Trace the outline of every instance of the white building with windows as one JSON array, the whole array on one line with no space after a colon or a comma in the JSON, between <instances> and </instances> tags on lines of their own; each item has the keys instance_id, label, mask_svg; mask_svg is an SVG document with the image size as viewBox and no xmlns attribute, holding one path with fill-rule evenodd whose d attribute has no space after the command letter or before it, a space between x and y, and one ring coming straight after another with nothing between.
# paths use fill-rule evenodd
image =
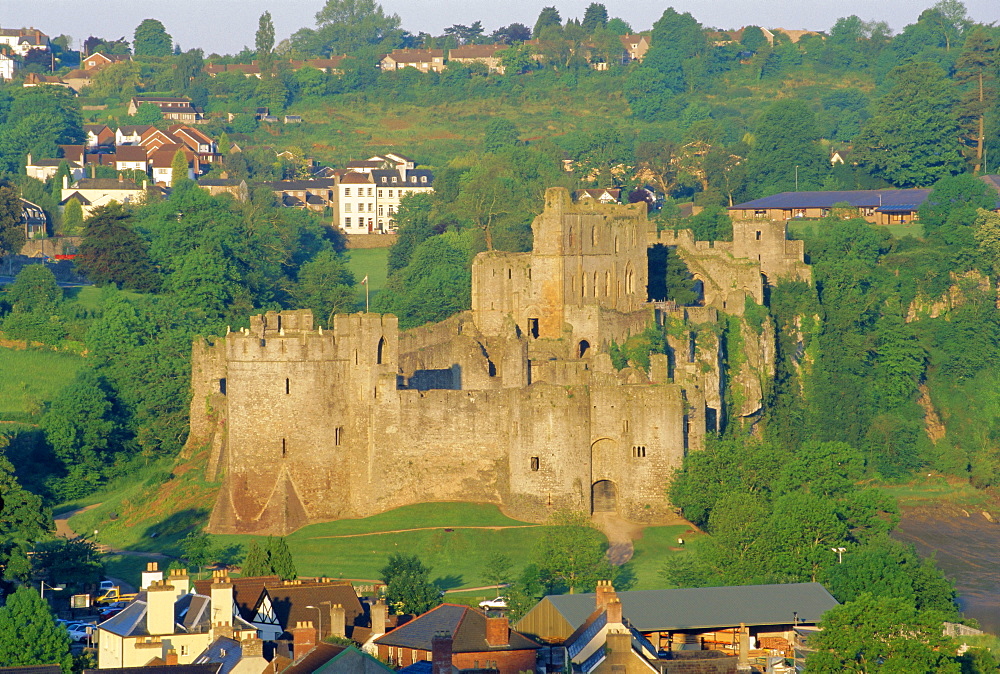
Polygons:
<instances>
[{"instance_id":1,"label":"white building with windows","mask_svg":"<svg viewBox=\"0 0 1000 674\"><path fill-rule=\"evenodd\" d=\"M414 160L395 154L386 154L361 162L353 162L348 165L348 172L341 177L338 187L339 204L337 224L348 234L386 233L395 229L395 217L403 197L413 193L428 193L433 191L433 173L425 169L416 169Z\"/></svg>"}]
</instances>

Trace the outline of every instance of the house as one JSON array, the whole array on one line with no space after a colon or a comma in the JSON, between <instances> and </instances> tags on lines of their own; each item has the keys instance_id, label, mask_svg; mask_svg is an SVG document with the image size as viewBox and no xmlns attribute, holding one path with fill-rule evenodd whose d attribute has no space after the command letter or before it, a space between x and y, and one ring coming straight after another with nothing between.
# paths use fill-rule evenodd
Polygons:
<instances>
[{"instance_id":1,"label":"house","mask_svg":"<svg viewBox=\"0 0 1000 674\"><path fill-rule=\"evenodd\" d=\"M206 64L203 71L211 77L215 77L219 74L232 72L241 74L245 77L261 78L261 70L259 61L255 60L250 64ZM327 73L342 74L341 65L347 54L323 59L294 60L290 59L288 63L292 71L296 71L304 67L312 67Z\"/></svg>"},{"instance_id":2,"label":"house","mask_svg":"<svg viewBox=\"0 0 1000 674\"><path fill-rule=\"evenodd\" d=\"M132 59L131 55L116 55L96 52L82 59L80 66L81 70L96 72L106 67L117 63L131 61Z\"/></svg>"},{"instance_id":3,"label":"house","mask_svg":"<svg viewBox=\"0 0 1000 674\"><path fill-rule=\"evenodd\" d=\"M264 657L264 642L258 638L252 636L241 641L227 636L219 636L203 651L194 660L192 665L199 665L216 664L221 665L218 674L261 674L269 668L269 663Z\"/></svg>"},{"instance_id":4,"label":"house","mask_svg":"<svg viewBox=\"0 0 1000 674\"><path fill-rule=\"evenodd\" d=\"M274 669L275 673L286 674L387 674L396 671L355 647L323 643L319 643L301 655L296 651L296 659L287 667Z\"/></svg>"},{"instance_id":5,"label":"house","mask_svg":"<svg viewBox=\"0 0 1000 674\"><path fill-rule=\"evenodd\" d=\"M83 674L223 674L222 666L218 664L197 664L180 665L173 662L175 658L168 656L165 660L157 658L153 660L154 664L143 666L136 666L115 668L87 669L83 670Z\"/></svg>"},{"instance_id":6,"label":"house","mask_svg":"<svg viewBox=\"0 0 1000 674\"><path fill-rule=\"evenodd\" d=\"M217 142L202 132L192 127L184 125L173 125L167 130L170 136L196 154L201 164L210 164L220 159Z\"/></svg>"},{"instance_id":7,"label":"house","mask_svg":"<svg viewBox=\"0 0 1000 674\"><path fill-rule=\"evenodd\" d=\"M433 173L425 169L415 169L416 160L397 153L386 153L361 161L347 162L346 171L340 178L336 220L335 225L339 226L347 233L361 234L390 231L395 228L395 215L398 211L401 199L408 194L433 191Z\"/></svg>"},{"instance_id":8,"label":"house","mask_svg":"<svg viewBox=\"0 0 1000 674\"><path fill-rule=\"evenodd\" d=\"M320 640L330 636L351 637L356 622L365 622L365 612L352 585L344 582L309 583L300 581L290 581L264 587L252 611L253 617L250 621L257 629L262 639L272 641L287 637L292 631L292 627L299 623L315 621L318 626L317 631Z\"/></svg>"},{"instance_id":9,"label":"house","mask_svg":"<svg viewBox=\"0 0 1000 674\"><path fill-rule=\"evenodd\" d=\"M205 73L211 77L215 77L219 74L232 72L241 74L245 77L255 77L259 79L261 76L261 71L259 66L256 61L251 64L206 64L203 69Z\"/></svg>"},{"instance_id":10,"label":"house","mask_svg":"<svg viewBox=\"0 0 1000 674\"><path fill-rule=\"evenodd\" d=\"M427 49L396 49L380 58L379 66L383 71L400 70L411 66L423 72L442 72L445 67L445 58L443 50Z\"/></svg>"},{"instance_id":11,"label":"house","mask_svg":"<svg viewBox=\"0 0 1000 674\"><path fill-rule=\"evenodd\" d=\"M839 604L820 583L802 583L617 592L607 581L601 581L595 593L545 597L518 621L514 628L527 635L551 643L580 644L577 632L586 623L594 624L596 615L606 610L610 602L618 601L630 627L649 641L655 652L675 650L729 650L739 640L737 632L742 625L748 628L751 639L785 647L793 641L795 628L816 624L824 613Z\"/></svg>"},{"instance_id":12,"label":"house","mask_svg":"<svg viewBox=\"0 0 1000 674\"><path fill-rule=\"evenodd\" d=\"M146 148L135 145L124 145L116 149L114 156L114 166L116 171L131 170L147 171L149 162L147 156Z\"/></svg>"},{"instance_id":13,"label":"house","mask_svg":"<svg viewBox=\"0 0 1000 674\"><path fill-rule=\"evenodd\" d=\"M5 53L0 52L0 80L9 81L13 79L16 72L19 68L19 62Z\"/></svg>"},{"instance_id":14,"label":"house","mask_svg":"<svg viewBox=\"0 0 1000 674\"><path fill-rule=\"evenodd\" d=\"M597 188L595 189L582 189L574 191L574 200L580 203L588 201L592 201L603 204L616 203L620 203L621 195L621 190L617 188Z\"/></svg>"},{"instance_id":15,"label":"house","mask_svg":"<svg viewBox=\"0 0 1000 674\"><path fill-rule=\"evenodd\" d=\"M191 592L188 576L183 570L173 569L167 579L150 581L144 592L118 614L98 625L98 663L101 670L117 667L137 667L145 665L155 658L159 658L165 663L176 658L176 664L189 665L217 639L222 636L241 641L256 638L256 629L236 614L232 587L226 571L214 571L209 595Z\"/></svg>"},{"instance_id":16,"label":"house","mask_svg":"<svg viewBox=\"0 0 1000 674\"><path fill-rule=\"evenodd\" d=\"M293 123L298 124L302 123L302 117L297 115L285 115L284 118L284 123L287 124Z\"/></svg>"},{"instance_id":17,"label":"house","mask_svg":"<svg viewBox=\"0 0 1000 674\"><path fill-rule=\"evenodd\" d=\"M107 125L101 124L86 124L82 126L87 135L87 146L93 148L101 146L114 146L116 141L116 133L110 129Z\"/></svg>"},{"instance_id":18,"label":"house","mask_svg":"<svg viewBox=\"0 0 1000 674\"><path fill-rule=\"evenodd\" d=\"M43 51L50 51L49 37L36 28L22 28L20 29L0 29L0 46L6 45L11 53L24 57L31 49L39 49Z\"/></svg>"},{"instance_id":19,"label":"house","mask_svg":"<svg viewBox=\"0 0 1000 674\"><path fill-rule=\"evenodd\" d=\"M450 655L451 661L458 669L475 668L491 669L498 674L512 674L535 671L537 656L540 645L510 628L506 617L486 614L465 605L443 604L372 641L378 659L398 667L404 667L422 660L435 660Z\"/></svg>"},{"instance_id":20,"label":"house","mask_svg":"<svg viewBox=\"0 0 1000 674\"><path fill-rule=\"evenodd\" d=\"M832 151L830 158L831 167L839 164L843 165L847 162L847 158L851 152L850 149L846 148Z\"/></svg>"},{"instance_id":21,"label":"house","mask_svg":"<svg viewBox=\"0 0 1000 674\"><path fill-rule=\"evenodd\" d=\"M60 77L56 75L44 75L32 72L27 75L23 82L22 87L27 88L49 85L52 86L60 86L71 90L74 94L78 92Z\"/></svg>"},{"instance_id":22,"label":"house","mask_svg":"<svg viewBox=\"0 0 1000 674\"><path fill-rule=\"evenodd\" d=\"M203 120L202 112L193 107L190 99L184 98L137 96L129 100L128 115L135 115L142 104L151 104L157 106L162 112L164 119L193 123Z\"/></svg>"},{"instance_id":23,"label":"house","mask_svg":"<svg viewBox=\"0 0 1000 674\"><path fill-rule=\"evenodd\" d=\"M454 62L466 65L477 63L485 64L490 72L504 74L505 70L501 62L501 52L510 48L504 44L474 45L468 44L449 50L448 63Z\"/></svg>"},{"instance_id":24,"label":"house","mask_svg":"<svg viewBox=\"0 0 1000 674\"><path fill-rule=\"evenodd\" d=\"M151 129L156 128L148 125L127 125L118 127L115 133L115 145L134 145L139 144L144 134Z\"/></svg>"},{"instance_id":25,"label":"house","mask_svg":"<svg viewBox=\"0 0 1000 674\"><path fill-rule=\"evenodd\" d=\"M195 155L180 144L166 144L157 149L148 151L148 161L154 184L161 185L168 188L172 186L173 174L173 160L178 151L183 153L187 161L187 178L193 180L200 170L200 166Z\"/></svg>"},{"instance_id":26,"label":"house","mask_svg":"<svg viewBox=\"0 0 1000 674\"><path fill-rule=\"evenodd\" d=\"M335 178L317 178L302 180L286 180L261 183L261 186L270 188L281 201L283 206L295 208L302 208L317 212L322 212L328 208L336 208L337 200L337 184Z\"/></svg>"},{"instance_id":27,"label":"house","mask_svg":"<svg viewBox=\"0 0 1000 674\"><path fill-rule=\"evenodd\" d=\"M79 166L65 159L54 158L48 159L34 159L30 153L27 156L25 169L27 176L34 178L43 182L53 177L57 172L59 167L63 161L67 161L74 170L74 179L82 177L82 167ZM79 170L79 175L75 174Z\"/></svg>"},{"instance_id":28,"label":"house","mask_svg":"<svg viewBox=\"0 0 1000 674\"><path fill-rule=\"evenodd\" d=\"M210 179L200 178L196 180L198 186L208 192L213 196L226 193L230 194L242 201L244 201L249 198L249 191L248 186L245 180L228 178L227 172L222 172L219 178Z\"/></svg>"},{"instance_id":29,"label":"house","mask_svg":"<svg viewBox=\"0 0 1000 674\"><path fill-rule=\"evenodd\" d=\"M619 36L623 49L622 63L627 63L633 61L637 61L641 62L648 51L651 43L650 36L642 34L628 34Z\"/></svg>"},{"instance_id":30,"label":"house","mask_svg":"<svg viewBox=\"0 0 1000 674\"><path fill-rule=\"evenodd\" d=\"M376 225L379 231L386 231L395 228L395 215L398 211L403 197L415 193L428 193L433 191L433 173L425 169L412 169L414 170L394 171L377 170L372 172L372 179L376 186Z\"/></svg>"},{"instance_id":31,"label":"house","mask_svg":"<svg viewBox=\"0 0 1000 674\"><path fill-rule=\"evenodd\" d=\"M906 189L800 192L786 192L734 205L728 209L732 217L746 219L787 220L798 218L818 218L830 215L836 205L845 204L857 210L859 215L869 222L882 225L907 223L917 219L918 210L930 193L931 189Z\"/></svg>"},{"instance_id":32,"label":"house","mask_svg":"<svg viewBox=\"0 0 1000 674\"><path fill-rule=\"evenodd\" d=\"M141 187L131 180L126 180L121 177L114 179L106 179L82 178L76 181L70 187L68 177L64 177L63 186L61 192L60 206L64 206L69 199L75 198L81 203L85 217L96 208L115 202L125 204L142 202L149 188L145 182Z\"/></svg>"},{"instance_id":33,"label":"house","mask_svg":"<svg viewBox=\"0 0 1000 674\"><path fill-rule=\"evenodd\" d=\"M26 239L44 238L48 233L46 212L39 206L21 198L22 214L22 222Z\"/></svg>"}]
</instances>

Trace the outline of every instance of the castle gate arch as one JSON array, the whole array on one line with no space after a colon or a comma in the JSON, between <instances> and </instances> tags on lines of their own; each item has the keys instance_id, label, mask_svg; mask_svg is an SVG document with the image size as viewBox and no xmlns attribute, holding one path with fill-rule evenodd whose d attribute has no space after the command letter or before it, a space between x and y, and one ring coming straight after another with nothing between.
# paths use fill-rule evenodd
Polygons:
<instances>
[{"instance_id":1,"label":"castle gate arch","mask_svg":"<svg viewBox=\"0 0 1000 674\"><path fill-rule=\"evenodd\" d=\"M616 512L617 508L617 490L614 482L607 480L598 480L592 484L592 513L605 512Z\"/></svg>"}]
</instances>

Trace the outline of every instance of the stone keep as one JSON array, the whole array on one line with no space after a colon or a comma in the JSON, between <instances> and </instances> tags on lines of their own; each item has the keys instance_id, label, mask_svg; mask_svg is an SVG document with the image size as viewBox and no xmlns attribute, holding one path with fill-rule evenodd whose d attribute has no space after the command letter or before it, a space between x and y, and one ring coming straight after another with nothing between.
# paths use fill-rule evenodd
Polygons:
<instances>
[{"instance_id":1,"label":"stone keep","mask_svg":"<svg viewBox=\"0 0 1000 674\"><path fill-rule=\"evenodd\" d=\"M658 320L677 319L694 325L717 320L719 308L656 306L646 301L647 246L660 241L646 219L644 205L574 204L565 189L553 188L546 193L545 211L533 221L534 247L532 253L483 252L472 263L472 310L436 324L399 332L396 316L365 313L335 316L330 329L315 328L309 310L253 315L249 329L194 343L190 447L210 447L209 478L222 477L222 486L211 517L210 530L217 533L285 534L311 522L368 516L400 506L429 501L497 502L511 517L542 522L556 509L567 508L586 512L610 510L637 521L654 521L670 510L664 489L687 450L700 448L705 431L719 428L724 395L719 342L671 339L672 352L683 349L686 356L652 355L650 371L613 368L606 349ZM710 251L712 279L742 298L763 298L761 258L735 259L731 245ZM765 337L746 379L769 375ZM666 242L685 254L705 254L689 239ZM798 275L809 273L800 257L790 264Z\"/></svg>"}]
</instances>

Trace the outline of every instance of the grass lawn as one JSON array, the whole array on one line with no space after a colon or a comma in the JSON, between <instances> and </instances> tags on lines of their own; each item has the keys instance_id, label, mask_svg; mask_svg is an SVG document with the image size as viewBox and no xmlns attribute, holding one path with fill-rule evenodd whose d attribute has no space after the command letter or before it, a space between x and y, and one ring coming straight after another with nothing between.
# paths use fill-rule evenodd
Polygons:
<instances>
[{"instance_id":1,"label":"grass lawn","mask_svg":"<svg viewBox=\"0 0 1000 674\"><path fill-rule=\"evenodd\" d=\"M918 222L910 222L912 223L889 225L884 226L895 238L903 238L907 236L912 236L916 238L923 238L923 230L922 225Z\"/></svg>"},{"instance_id":2,"label":"grass lawn","mask_svg":"<svg viewBox=\"0 0 1000 674\"><path fill-rule=\"evenodd\" d=\"M386 262L389 248L373 248L371 249L355 249L349 251L348 267L355 275L357 282L356 291L359 308L363 310L365 299L365 288L360 282L367 274L369 278L369 285L370 299L373 300L375 296L385 285L387 274Z\"/></svg>"},{"instance_id":3,"label":"grass lawn","mask_svg":"<svg viewBox=\"0 0 1000 674\"><path fill-rule=\"evenodd\" d=\"M77 370L83 366L84 360L79 356L68 353L37 349L20 350L0 347L0 420L27 421L40 412L45 402L50 400L66 385L72 380Z\"/></svg>"},{"instance_id":4,"label":"grass lawn","mask_svg":"<svg viewBox=\"0 0 1000 674\"><path fill-rule=\"evenodd\" d=\"M932 475L899 485L884 485L880 488L895 499L901 507L925 506L945 502L958 506L974 507L983 506L989 501L989 493L975 488L965 480L938 474Z\"/></svg>"},{"instance_id":5,"label":"grass lawn","mask_svg":"<svg viewBox=\"0 0 1000 674\"><path fill-rule=\"evenodd\" d=\"M684 533L690 529L683 525L670 526L650 527L644 530L643 537L634 542L634 553L632 561L636 582L632 589L639 590L659 589L669 586L661 577L660 572L667 558L679 554L686 554L686 548L695 547L708 536L701 533ZM681 547L676 541L680 538L686 542Z\"/></svg>"}]
</instances>

